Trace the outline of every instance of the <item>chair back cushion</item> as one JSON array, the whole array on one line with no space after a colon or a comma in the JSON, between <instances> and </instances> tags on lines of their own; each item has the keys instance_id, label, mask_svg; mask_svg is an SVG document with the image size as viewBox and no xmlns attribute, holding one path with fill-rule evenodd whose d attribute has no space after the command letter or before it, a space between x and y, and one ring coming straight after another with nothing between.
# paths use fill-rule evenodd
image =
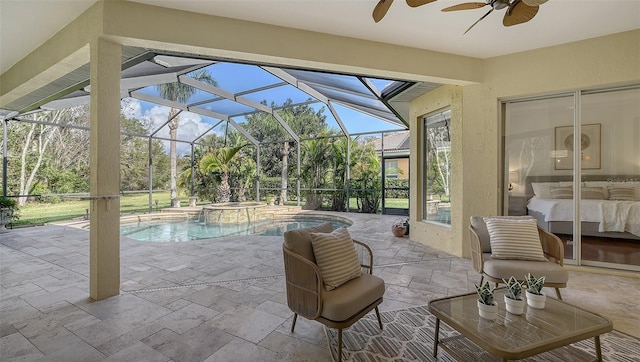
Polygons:
<instances>
[{"instance_id":1,"label":"chair back cushion","mask_svg":"<svg viewBox=\"0 0 640 362\"><path fill-rule=\"evenodd\" d=\"M484 220L490 237L491 251L492 259L513 259L543 261L547 260L544 256L537 227L536 219L522 220L487 218Z\"/></svg>"},{"instance_id":2,"label":"chair back cushion","mask_svg":"<svg viewBox=\"0 0 640 362\"><path fill-rule=\"evenodd\" d=\"M316 263L321 272L324 284L326 290L330 291L349 281L362 275L361 268L352 238L348 232L346 227L341 227L330 233L311 233L311 237L314 255L316 259Z\"/></svg>"},{"instance_id":3,"label":"chair back cushion","mask_svg":"<svg viewBox=\"0 0 640 362\"><path fill-rule=\"evenodd\" d=\"M317 226L287 231L284 234L284 246L291 251L307 259L315 264L316 262L311 241L311 233L315 232L324 233L329 233L333 231L333 226L331 222L326 222Z\"/></svg>"},{"instance_id":4,"label":"chair back cushion","mask_svg":"<svg viewBox=\"0 0 640 362\"><path fill-rule=\"evenodd\" d=\"M483 253L491 253L491 248L490 237L484 219L486 217L478 216L472 216L470 219L470 223L472 228L477 234L482 246ZM533 219L533 216L529 215L524 216L491 216L487 218L508 219Z\"/></svg>"}]
</instances>

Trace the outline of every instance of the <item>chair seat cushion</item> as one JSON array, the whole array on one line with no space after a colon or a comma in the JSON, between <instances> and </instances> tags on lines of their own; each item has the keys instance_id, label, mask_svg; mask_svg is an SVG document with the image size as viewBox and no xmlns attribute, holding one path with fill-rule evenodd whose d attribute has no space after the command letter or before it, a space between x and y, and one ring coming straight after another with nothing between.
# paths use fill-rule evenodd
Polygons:
<instances>
[{"instance_id":1,"label":"chair seat cushion","mask_svg":"<svg viewBox=\"0 0 640 362\"><path fill-rule=\"evenodd\" d=\"M568 271L558 264L548 261L509 260L505 260L491 259L491 254L487 253L482 255L485 261L483 272L490 277L507 280L511 275L519 280L523 280L527 272L537 276L545 276L545 283L552 284L566 284L569 277Z\"/></svg>"},{"instance_id":2,"label":"chair seat cushion","mask_svg":"<svg viewBox=\"0 0 640 362\"><path fill-rule=\"evenodd\" d=\"M323 293L323 310L321 316L332 321L343 321L348 319L363 309L377 300L383 297L385 290L385 285L383 280L376 276L369 274L364 274L359 277L351 280L334 290Z\"/></svg>"}]
</instances>

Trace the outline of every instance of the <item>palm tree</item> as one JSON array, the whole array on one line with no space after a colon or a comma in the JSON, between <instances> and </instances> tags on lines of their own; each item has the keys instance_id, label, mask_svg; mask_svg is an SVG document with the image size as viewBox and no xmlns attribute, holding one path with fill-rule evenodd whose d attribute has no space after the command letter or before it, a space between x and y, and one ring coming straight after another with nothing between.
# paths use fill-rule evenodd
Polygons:
<instances>
[{"instance_id":1,"label":"palm tree","mask_svg":"<svg viewBox=\"0 0 640 362\"><path fill-rule=\"evenodd\" d=\"M179 110L172 107L167 118L172 120L168 124L170 136L170 198L173 199L177 197L177 156L176 147L177 131L179 124L179 116L176 116ZM177 82L157 85L156 87L162 98L176 102L184 103L198 90L194 87ZM193 72L189 75L194 79L217 87L217 83L212 77L208 70L203 68Z\"/></svg>"},{"instance_id":2,"label":"palm tree","mask_svg":"<svg viewBox=\"0 0 640 362\"><path fill-rule=\"evenodd\" d=\"M216 193L216 202L230 202L231 194L230 186L228 181L230 168L231 168L230 162L233 158L245 145L219 148L211 152L204 155L199 164L200 172L204 174L211 173L219 175L220 179L220 183L217 188Z\"/></svg>"}]
</instances>

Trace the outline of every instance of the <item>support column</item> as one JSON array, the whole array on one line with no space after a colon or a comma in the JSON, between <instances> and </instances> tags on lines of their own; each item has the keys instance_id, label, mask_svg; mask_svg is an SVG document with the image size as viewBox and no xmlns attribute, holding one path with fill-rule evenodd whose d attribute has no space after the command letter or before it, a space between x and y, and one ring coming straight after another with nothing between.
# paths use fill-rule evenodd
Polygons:
<instances>
[{"instance_id":1,"label":"support column","mask_svg":"<svg viewBox=\"0 0 640 362\"><path fill-rule=\"evenodd\" d=\"M120 92L121 60L122 49L120 45L104 39L98 38L90 43L90 72L91 92L90 115L90 136L91 178L90 189L91 201L90 224L90 297L95 300L100 300L119 294L120 286L120 220L119 216L120 202L119 198L120 182L119 164L120 154Z\"/></svg>"}]
</instances>

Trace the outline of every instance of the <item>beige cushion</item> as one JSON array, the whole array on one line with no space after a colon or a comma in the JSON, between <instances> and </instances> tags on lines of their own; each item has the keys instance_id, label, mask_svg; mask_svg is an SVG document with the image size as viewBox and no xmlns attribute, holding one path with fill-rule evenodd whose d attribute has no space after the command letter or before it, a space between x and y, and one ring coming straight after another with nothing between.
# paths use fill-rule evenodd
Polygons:
<instances>
[{"instance_id":1,"label":"beige cushion","mask_svg":"<svg viewBox=\"0 0 640 362\"><path fill-rule=\"evenodd\" d=\"M566 284L569 277L568 271L557 263L546 261L505 260L493 259L490 254L483 254L484 261L483 272L487 275L494 278L503 279L507 279L511 276L515 277L519 280L524 280L525 274L529 272L537 276L545 276L545 283L552 284Z\"/></svg>"},{"instance_id":2,"label":"beige cushion","mask_svg":"<svg viewBox=\"0 0 640 362\"><path fill-rule=\"evenodd\" d=\"M316 259L316 263L321 272L326 290L332 290L352 279L362 275L361 268L353 242L345 226L341 227L330 233L311 233L311 237L314 255Z\"/></svg>"},{"instance_id":3,"label":"beige cushion","mask_svg":"<svg viewBox=\"0 0 640 362\"><path fill-rule=\"evenodd\" d=\"M534 193L536 197L541 198L552 198L551 193L551 187L555 187L559 186L559 182L538 182L534 183L531 183L532 188Z\"/></svg>"},{"instance_id":4,"label":"beige cushion","mask_svg":"<svg viewBox=\"0 0 640 362\"><path fill-rule=\"evenodd\" d=\"M489 218L484 218L490 238L491 250L492 257L496 259L508 259L531 260L546 261L542 248L538 231L536 220L516 220Z\"/></svg>"},{"instance_id":5,"label":"beige cushion","mask_svg":"<svg viewBox=\"0 0 640 362\"><path fill-rule=\"evenodd\" d=\"M287 231L284 234L284 246L294 253L304 257L314 263L316 262L313 251L310 233L315 232L329 233L333 231L333 226L331 222L326 222L317 226Z\"/></svg>"},{"instance_id":6,"label":"beige cushion","mask_svg":"<svg viewBox=\"0 0 640 362\"><path fill-rule=\"evenodd\" d=\"M383 280L376 276L369 274L363 274L361 277L353 279L344 284L339 288L323 293L323 306L322 317L337 322L346 320L354 315L377 300L383 297L385 290L385 285Z\"/></svg>"},{"instance_id":7,"label":"beige cushion","mask_svg":"<svg viewBox=\"0 0 640 362\"><path fill-rule=\"evenodd\" d=\"M582 187L581 190L581 198L584 199L606 199L607 197L607 193L606 193L604 188L602 187Z\"/></svg>"},{"instance_id":8,"label":"beige cushion","mask_svg":"<svg viewBox=\"0 0 640 362\"><path fill-rule=\"evenodd\" d=\"M610 200L625 201L635 201L635 188L631 187L611 186L608 188L609 198Z\"/></svg>"},{"instance_id":9,"label":"beige cushion","mask_svg":"<svg viewBox=\"0 0 640 362\"><path fill-rule=\"evenodd\" d=\"M476 232L481 243L483 253L490 253L491 251L490 237L484 220L485 217L479 216L472 216L470 219L470 223L475 232ZM524 220L533 219L534 216L526 215L524 216L491 216L486 218L507 219Z\"/></svg>"},{"instance_id":10,"label":"beige cushion","mask_svg":"<svg viewBox=\"0 0 640 362\"><path fill-rule=\"evenodd\" d=\"M551 197L555 199L572 199L573 197L573 188L570 186L554 186L556 187L551 187Z\"/></svg>"},{"instance_id":11,"label":"beige cushion","mask_svg":"<svg viewBox=\"0 0 640 362\"><path fill-rule=\"evenodd\" d=\"M601 187L604 194L604 199L609 199L608 192L608 186L609 186L613 185L610 182L606 181L587 181L584 183L586 187Z\"/></svg>"}]
</instances>

